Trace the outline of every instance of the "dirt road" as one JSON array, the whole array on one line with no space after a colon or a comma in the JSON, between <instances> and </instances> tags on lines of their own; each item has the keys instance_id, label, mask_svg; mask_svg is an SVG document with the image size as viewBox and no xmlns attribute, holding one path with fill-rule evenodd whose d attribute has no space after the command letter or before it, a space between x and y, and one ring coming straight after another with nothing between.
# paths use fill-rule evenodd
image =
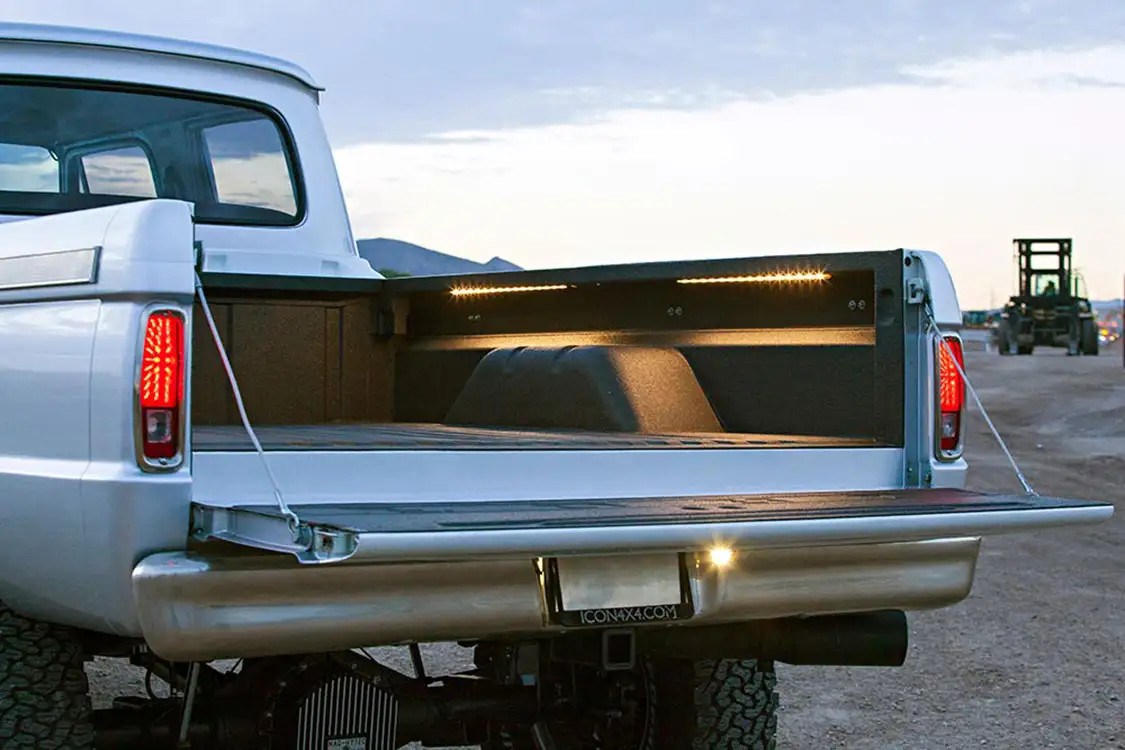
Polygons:
<instances>
[{"instance_id":1,"label":"dirt road","mask_svg":"<svg viewBox=\"0 0 1125 750\"><path fill-rule=\"evenodd\" d=\"M912 645L906 666L898 669L852 669L779 667L782 710L779 747L790 750L853 749L1014 748L1096 750L1125 749L1125 508L1110 522L1099 527L996 538L985 542L973 596L953 609L911 615ZM1096 358L1068 358L1048 349L1031 357L1003 357L982 353L968 353L967 369L983 401L1036 490L1060 496L1125 500L1125 377L1120 349ZM1018 482L979 415L969 415L970 487L985 490L1021 490ZM98 705L104 705L106 692L143 694L139 672L100 660L90 666ZM433 672L463 667L465 652L454 647L438 646L426 649Z\"/></svg>"},{"instance_id":2,"label":"dirt road","mask_svg":"<svg viewBox=\"0 0 1125 750\"><path fill-rule=\"evenodd\" d=\"M801 750L842 747L861 749L910 748L920 750L972 747L1103 750L1125 747L1125 507L1125 378L1120 349L1095 358L1069 358L1051 349L1026 358L969 353L966 369L984 404L1034 488L1041 494L1115 500L1120 510L1110 522L1097 527L986 539L972 596L961 605L945 610L910 615L912 647L906 665L897 669L778 668L783 708L779 747ZM979 414L970 414L968 442L969 486L981 490L1021 490L1018 481Z\"/></svg>"}]
</instances>

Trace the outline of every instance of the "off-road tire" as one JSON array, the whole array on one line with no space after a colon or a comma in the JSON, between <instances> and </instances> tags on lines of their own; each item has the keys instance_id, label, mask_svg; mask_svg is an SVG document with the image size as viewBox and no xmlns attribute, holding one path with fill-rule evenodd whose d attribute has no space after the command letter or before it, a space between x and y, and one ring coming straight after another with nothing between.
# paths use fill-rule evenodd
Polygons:
<instances>
[{"instance_id":1,"label":"off-road tire","mask_svg":"<svg viewBox=\"0 0 1125 750\"><path fill-rule=\"evenodd\" d=\"M23 618L0 603L0 746L6 750L89 750L95 747L90 698L81 645L75 633L69 629Z\"/></svg>"},{"instance_id":2,"label":"off-road tire","mask_svg":"<svg viewBox=\"0 0 1125 750\"><path fill-rule=\"evenodd\" d=\"M647 695L647 728L625 747L614 746L611 750L776 750L778 696L776 690L776 674L772 662L725 659L693 662L688 660L662 660L648 665L643 681ZM482 743L483 750L530 750L534 747L527 729L495 725L490 739Z\"/></svg>"},{"instance_id":3,"label":"off-road tire","mask_svg":"<svg viewBox=\"0 0 1125 750\"><path fill-rule=\"evenodd\" d=\"M995 337L995 342L999 356L1008 356L1012 354L1011 344L1012 338L1010 327L1007 321L1001 321L998 325Z\"/></svg>"},{"instance_id":4,"label":"off-road tire","mask_svg":"<svg viewBox=\"0 0 1125 750\"><path fill-rule=\"evenodd\" d=\"M771 661L724 659L716 660L663 662L657 666L657 700L656 718L658 746L670 750L773 750L776 746L778 696L776 690L776 674Z\"/></svg>"},{"instance_id":5,"label":"off-road tire","mask_svg":"<svg viewBox=\"0 0 1125 750\"><path fill-rule=\"evenodd\" d=\"M1066 348L1066 356L1079 356L1082 352L1082 329L1081 324L1072 322L1069 332Z\"/></svg>"},{"instance_id":6,"label":"off-road tire","mask_svg":"<svg viewBox=\"0 0 1125 750\"><path fill-rule=\"evenodd\" d=\"M1087 319L1082 321L1081 330L1081 354L1085 356L1097 356L1099 353L1099 337L1097 325L1093 320Z\"/></svg>"}]
</instances>

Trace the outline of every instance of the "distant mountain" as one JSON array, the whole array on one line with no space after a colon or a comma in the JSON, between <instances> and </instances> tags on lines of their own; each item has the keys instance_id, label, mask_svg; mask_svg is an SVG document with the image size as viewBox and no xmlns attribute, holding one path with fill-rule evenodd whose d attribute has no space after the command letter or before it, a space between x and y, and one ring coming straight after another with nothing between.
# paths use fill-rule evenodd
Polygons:
<instances>
[{"instance_id":1,"label":"distant mountain","mask_svg":"<svg viewBox=\"0 0 1125 750\"><path fill-rule=\"evenodd\" d=\"M359 239L357 244L360 255L376 270L388 275L400 275L423 276L515 271L524 270L517 265L496 256L484 264L432 250L409 242L387 238Z\"/></svg>"}]
</instances>

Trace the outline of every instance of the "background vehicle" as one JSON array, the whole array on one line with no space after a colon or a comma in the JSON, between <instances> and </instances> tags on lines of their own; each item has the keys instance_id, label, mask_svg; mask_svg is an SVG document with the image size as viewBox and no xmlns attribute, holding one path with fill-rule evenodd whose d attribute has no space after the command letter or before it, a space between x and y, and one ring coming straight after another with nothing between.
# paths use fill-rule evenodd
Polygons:
<instances>
[{"instance_id":1,"label":"background vehicle","mask_svg":"<svg viewBox=\"0 0 1125 750\"><path fill-rule=\"evenodd\" d=\"M985 310L964 311L962 318L964 329L985 329L990 328L993 324L993 311Z\"/></svg>"},{"instance_id":2,"label":"background vehicle","mask_svg":"<svg viewBox=\"0 0 1125 750\"><path fill-rule=\"evenodd\" d=\"M776 718L774 662L898 666L906 656L906 610L949 606L970 593L982 535L1102 521L1113 513L1107 502L964 492L960 311L948 269L934 253L903 250L383 280L357 255L311 77L291 64L234 50L96 31L0 26L1 177L0 280L0 741L6 747L246 747L386 750L416 739L434 746L660 748L771 746ZM175 686L176 698L129 699L92 713L82 663L90 654L130 659ZM475 669L438 680L426 676L417 643L454 640L474 649ZM416 671L402 674L366 657L363 647L409 644Z\"/></svg>"},{"instance_id":3,"label":"background vehicle","mask_svg":"<svg viewBox=\"0 0 1125 750\"><path fill-rule=\"evenodd\" d=\"M1018 267L1019 290L1004 307L996 332L999 354L1032 354L1035 346L1066 347L1068 356L1085 355L1097 356L1099 352L1099 332L1095 313L1089 300L1079 292L1080 277L1072 271L1072 239L1014 239Z\"/></svg>"}]
</instances>

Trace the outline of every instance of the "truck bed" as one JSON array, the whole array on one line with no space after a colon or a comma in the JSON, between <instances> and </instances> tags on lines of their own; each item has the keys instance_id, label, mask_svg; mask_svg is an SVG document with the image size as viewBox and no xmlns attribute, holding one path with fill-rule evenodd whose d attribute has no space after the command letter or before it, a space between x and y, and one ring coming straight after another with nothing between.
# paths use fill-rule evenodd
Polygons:
<instances>
[{"instance_id":1,"label":"truck bed","mask_svg":"<svg viewBox=\"0 0 1125 750\"><path fill-rule=\"evenodd\" d=\"M315 451L472 450L566 450L722 448L878 447L874 440L831 437L730 433L653 434L611 433L577 430L540 430L466 427L427 423L349 423L312 425L275 425L255 427L255 432L266 451ZM243 427L238 425L195 426L192 431L193 450L197 452L232 452L253 450L252 445Z\"/></svg>"},{"instance_id":2,"label":"truck bed","mask_svg":"<svg viewBox=\"0 0 1125 750\"><path fill-rule=\"evenodd\" d=\"M245 278L215 273L203 278L216 327L237 377L246 410L270 451L586 451L748 448L903 447L906 432L902 256L901 251L808 257L766 258L449 277L392 279L376 285L335 289L312 280ZM201 310L196 306L191 364L191 415L196 451L212 454L248 450L226 373ZM758 283L788 268L825 272L822 280Z\"/></svg>"}]
</instances>

